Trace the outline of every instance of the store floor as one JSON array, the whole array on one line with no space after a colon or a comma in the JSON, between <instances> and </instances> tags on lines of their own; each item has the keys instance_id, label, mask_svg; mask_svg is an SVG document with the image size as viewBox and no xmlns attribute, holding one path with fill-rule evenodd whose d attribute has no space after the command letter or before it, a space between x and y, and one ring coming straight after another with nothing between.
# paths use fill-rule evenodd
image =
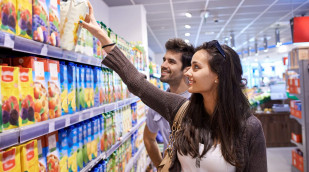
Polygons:
<instances>
[{"instance_id":1,"label":"store floor","mask_svg":"<svg viewBox=\"0 0 309 172\"><path fill-rule=\"evenodd\" d=\"M294 147L282 147L278 148L267 148L267 158L268 168L268 172L291 172L292 156L292 155L291 151L296 148Z\"/></svg>"}]
</instances>

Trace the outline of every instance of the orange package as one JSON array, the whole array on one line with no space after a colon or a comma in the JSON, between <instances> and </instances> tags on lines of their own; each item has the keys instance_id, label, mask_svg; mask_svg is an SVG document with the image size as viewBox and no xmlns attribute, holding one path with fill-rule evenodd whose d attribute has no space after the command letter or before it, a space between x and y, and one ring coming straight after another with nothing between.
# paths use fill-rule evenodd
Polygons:
<instances>
[{"instance_id":1,"label":"orange package","mask_svg":"<svg viewBox=\"0 0 309 172\"><path fill-rule=\"evenodd\" d=\"M47 64L48 68L47 72L48 90L48 94L49 114L49 118L51 119L56 118L61 116L61 100L60 81L60 68L59 61L47 59Z\"/></svg>"}]
</instances>

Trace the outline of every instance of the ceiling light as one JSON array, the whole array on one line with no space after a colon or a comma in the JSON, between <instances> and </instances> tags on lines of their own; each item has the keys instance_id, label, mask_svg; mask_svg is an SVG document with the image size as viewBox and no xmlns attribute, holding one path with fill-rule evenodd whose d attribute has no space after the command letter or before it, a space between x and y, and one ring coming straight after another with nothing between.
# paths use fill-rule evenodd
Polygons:
<instances>
[{"instance_id":1,"label":"ceiling light","mask_svg":"<svg viewBox=\"0 0 309 172\"><path fill-rule=\"evenodd\" d=\"M185 36L188 36L186 37L190 36L190 33L185 33Z\"/></svg>"},{"instance_id":2,"label":"ceiling light","mask_svg":"<svg viewBox=\"0 0 309 172\"><path fill-rule=\"evenodd\" d=\"M254 61L258 61L257 57L256 59L255 57Z\"/></svg>"},{"instance_id":3,"label":"ceiling light","mask_svg":"<svg viewBox=\"0 0 309 172\"><path fill-rule=\"evenodd\" d=\"M211 31L209 32L205 32L205 35L212 35L216 33L212 31Z\"/></svg>"},{"instance_id":4,"label":"ceiling light","mask_svg":"<svg viewBox=\"0 0 309 172\"><path fill-rule=\"evenodd\" d=\"M190 29L192 27L189 25L185 25L185 27L186 29Z\"/></svg>"},{"instance_id":5,"label":"ceiling light","mask_svg":"<svg viewBox=\"0 0 309 172\"><path fill-rule=\"evenodd\" d=\"M183 40L187 43L191 42L187 39Z\"/></svg>"},{"instance_id":6,"label":"ceiling light","mask_svg":"<svg viewBox=\"0 0 309 172\"><path fill-rule=\"evenodd\" d=\"M187 18L191 18L192 16L192 14L188 12L186 12L185 15Z\"/></svg>"}]
</instances>

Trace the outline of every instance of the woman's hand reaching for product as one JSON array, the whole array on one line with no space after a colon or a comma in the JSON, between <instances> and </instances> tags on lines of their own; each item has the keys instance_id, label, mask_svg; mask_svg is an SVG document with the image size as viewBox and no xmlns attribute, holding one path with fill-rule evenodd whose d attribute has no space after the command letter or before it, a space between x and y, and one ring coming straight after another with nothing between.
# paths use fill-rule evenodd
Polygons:
<instances>
[{"instance_id":1,"label":"woman's hand reaching for product","mask_svg":"<svg viewBox=\"0 0 309 172\"><path fill-rule=\"evenodd\" d=\"M105 45L113 43L109 38L107 34L103 31L97 22L94 16L93 8L90 2L88 1L89 10L89 14L86 17L84 21L80 20L80 25L84 28L88 30L92 35L99 39L102 45ZM114 46L110 47L105 48L105 50L107 53L111 51L114 47Z\"/></svg>"}]
</instances>

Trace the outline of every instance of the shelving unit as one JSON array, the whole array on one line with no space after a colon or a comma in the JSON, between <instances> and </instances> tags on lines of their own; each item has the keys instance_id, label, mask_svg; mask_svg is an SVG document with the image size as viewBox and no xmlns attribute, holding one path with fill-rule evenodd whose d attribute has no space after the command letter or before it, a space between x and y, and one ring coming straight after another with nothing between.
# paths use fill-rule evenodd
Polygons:
<instances>
[{"instance_id":1,"label":"shelving unit","mask_svg":"<svg viewBox=\"0 0 309 172\"><path fill-rule=\"evenodd\" d=\"M130 105L130 104L138 101L139 99L138 97L135 97L120 101L113 103L108 104L98 107L96 107L71 114L65 115L61 117L54 119L41 122L31 125L7 131L3 132L5 133L0 133L0 149L4 149L17 144L23 143L30 140L38 137L69 126L75 124L79 122L84 121L98 115L114 110L123 106Z\"/></svg>"},{"instance_id":2,"label":"shelving unit","mask_svg":"<svg viewBox=\"0 0 309 172\"><path fill-rule=\"evenodd\" d=\"M105 66L101 64L102 59L100 59L71 51L64 50L58 47L51 46L43 43L28 39L13 35L3 32L0 31L0 47L5 48L11 49L14 51L28 53L35 55L46 56L61 60L76 62L90 65L102 67Z\"/></svg>"},{"instance_id":3,"label":"shelving unit","mask_svg":"<svg viewBox=\"0 0 309 172\"><path fill-rule=\"evenodd\" d=\"M300 101L301 99L302 107L301 111L302 119L297 119L297 121L301 124L302 132L302 144L294 142L292 139L291 142L297 146L303 153L303 159L304 171L307 172L309 171L309 48L299 48L291 50L295 56L293 60L291 56L289 62L293 61L296 65L292 65L289 70L291 70L299 73L300 83L300 93L302 94L289 94L296 96ZM298 171L297 169L292 167L292 171ZM296 119L296 117L290 115L291 117L289 118L292 118ZM297 68L298 65L298 70Z\"/></svg>"},{"instance_id":4,"label":"shelving unit","mask_svg":"<svg viewBox=\"0 0 309 172\"><path fill-rule=\"evenodd\" d=\"M91 170L99 161L107 158L123 144L126 140L130 138L133 133L139 129L146 120L146 116L139 121L139 123L133 128L132 128L130 132L126 134L123 138L118 141L107 151L100 154L97 158L93 160L85 167L80 171L82 172L86 172ZM141 151L140 149L143 148L144 150L144 148L142 145L137 154L138 156ZM128 164L135 159L135 155L130 161Z\"/></svg>"}]
</instances>

